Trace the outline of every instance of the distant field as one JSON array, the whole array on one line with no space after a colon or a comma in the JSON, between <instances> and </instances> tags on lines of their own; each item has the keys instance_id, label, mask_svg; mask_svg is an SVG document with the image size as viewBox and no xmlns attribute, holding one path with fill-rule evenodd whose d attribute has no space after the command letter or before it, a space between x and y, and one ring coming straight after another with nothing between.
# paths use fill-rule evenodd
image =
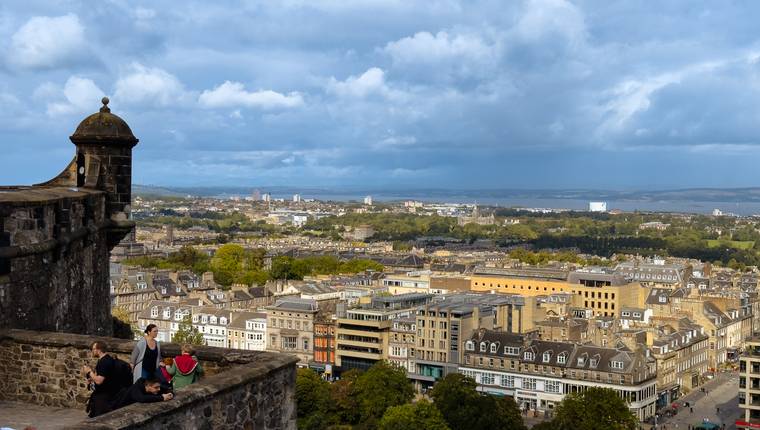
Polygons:
<instances>
[{"instance_id":1,"label":"distant field","mask_svg":"<svg viewBox=\"0 0 760 430\"><path fill-rule=\"evenodd\" d=\"M753 248L754 244L754 241L737 241L721 240L707 240L707 244L709 248L728 247L736 249L745 250Z\"/></svg>"}]
</instances>

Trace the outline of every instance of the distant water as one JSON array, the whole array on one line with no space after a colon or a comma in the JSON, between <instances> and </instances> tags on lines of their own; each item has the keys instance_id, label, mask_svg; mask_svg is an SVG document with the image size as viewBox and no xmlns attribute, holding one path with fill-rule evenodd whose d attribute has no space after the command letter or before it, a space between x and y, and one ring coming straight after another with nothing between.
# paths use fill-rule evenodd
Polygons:
<instances>
[{"instance_id":1,"label":"distant water","mask_svg":"<svg viewBox=\"0 0 760 430\"><path fill-rule=\"evenodd\" d=\"M581 210L588 210L589 200L567 199L511 198L470 197L465 195L457 196L439 196L427 198L416 195L412 196L406 196L401 193L390 193L386 194L371 194L374 202L383 202L413 200L434 203L476 203L487 206L538 208ZM628 212L638 211L653 212L670 212L704 214L711 214L714 209L719 209L724 213L731 213L744 216L760 215L760 202L697 202L680 200L676 201L612 200L606 200L608 210L617 209ZM345 202L352 201L362 202L366 195L352 194L318 194L312 195L305 193L300 196L304 199L328 200ZM282 195L273 192L272 197L290 200L293 194ZM226 194L217 196L219 198L227 198L231 195Z\"/></svg>"}]
</instances>

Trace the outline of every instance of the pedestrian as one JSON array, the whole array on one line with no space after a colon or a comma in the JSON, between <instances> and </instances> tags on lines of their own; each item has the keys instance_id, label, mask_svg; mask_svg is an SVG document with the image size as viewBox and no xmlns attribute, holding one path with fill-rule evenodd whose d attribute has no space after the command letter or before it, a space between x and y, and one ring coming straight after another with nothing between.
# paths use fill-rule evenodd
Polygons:
<instances>
[{"instance_id":1,"label":"pedestrian","mask_svg":"<svg viewBox=\"0 0 760 430\"><path fill-rule=\"evenodd\" d=\"M114 410L135 403L150 403L170 400L174 397L172 393L161 393L161 388L160 381L156 379L147 379L139 378L137 382L127 389L123 390L114 404Z\"/></svg>"},{"instance_id":2,"label":"pedestrian","mask_svg":"<svg viewBox=\"0 0 760 430\"><path fill-rule=\"evenodd\" d=\"M690 407L690 413L691 413L695 412L693 411L693 407Z\"/></svg>"},{"instance_id":3,"label":"pedestrian","mask_svg":"<svg viewBox=\"0 0 760 430\"><path fill-rule=\"evenodd\" d=\"M196 382L204 372L202 367L195 355L192 345L188 344L183 344L181 348L181 355L175 357L172 365L166 368L167 373L173 376L173 385L176 390Z\"/></svg>"},{"instance_id":4,"label":"pedestrian","mask_svg":"<svg viewBox=\"0 0 760 430\"><path fill-rule=\"evenodd\" d=\"M116 377L116 366L115 359L106 353L108 349L104 341L97 341L92 343L91 348L92 356L98 360L94 370L90 367L86 365L82 367L82 372L92 386L93 392L88 401L86 409L89 417L96 417L110 411L112 403L120 388Z\"/></svg>"},{"instance_id":5,"label":"pedestrian","mask_svg":"<svg viewBox=\"0 0 760 430\"><path fill-rule=\"evenodd\" d=\"M161 356L160 350L160 346L156 338L158 334L158 327L154 324L149 324L144 331L145 334L144 338L137 342L132 352L130 360L133 371L133 381L136 382L139 378L148 379L156 379L156 371L158 370Z\"/></svg>"}]
</instances>

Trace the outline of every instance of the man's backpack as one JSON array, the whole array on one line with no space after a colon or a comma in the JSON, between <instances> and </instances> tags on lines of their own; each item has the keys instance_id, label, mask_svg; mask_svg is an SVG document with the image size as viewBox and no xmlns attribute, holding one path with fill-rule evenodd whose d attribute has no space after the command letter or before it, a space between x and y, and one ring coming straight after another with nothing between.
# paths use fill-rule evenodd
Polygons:
<instances>
[{"instance_id":1,"label":"man's backpack","mask_svg":"<svg viewBox=\"0 0 760 430\"><path fill-rule=\"evenodd\" d=\"M122 388L127 388L133 385L133 374L132 369L127 362L116 357L114 357L114 370L116 386L119 387L115 390L117 391Z\"/></svg>"}]
</instances>

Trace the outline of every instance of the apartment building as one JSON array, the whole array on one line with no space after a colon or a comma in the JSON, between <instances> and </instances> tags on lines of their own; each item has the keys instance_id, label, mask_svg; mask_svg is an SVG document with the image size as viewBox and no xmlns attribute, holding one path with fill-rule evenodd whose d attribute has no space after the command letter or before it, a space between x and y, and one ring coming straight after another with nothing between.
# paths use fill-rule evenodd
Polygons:
<instances>
[{"instance_id":1,"label":"apartment building","mask_svg":"<svg viewBox=\"0 0 760 430\"><path fill-rule=\"evenodd\" d=\"M390 330L395 320L410 317L414 315L416 308L429 302L433 296L429 294L412 293L384 297L373 297L369 304L346 310L344 315L339 313L336 323L336 347L335 364L341 371L351 369L367 369L380 360L388 360Z\"/></svg>"},{"instance_id":2,"label":"apartment building","mask_svg":"<svg viewBox=\"0 0 760 430\"><path fill-rule=\"evenodd\" d=\"M735 422L737 429L756 429L760 427L760 338L754 337L746 341L744 352L740 358L739 363L739 406L742 411L742 416Z\"/></svg>"},{"instance_id":3,"label":"apartment building","mask_svg":"<svg viewBox=\"0 0 760 430\"><path fill-rule=\"evenodd\" d=\"M191 314L193 308L189 305L165 300L151 300L142 311L138 313L137 322L138 328L142 331L150 324L155 324L159 331L157 339L163 342L171 342L172 339L184 317Z\"/></svg>"},{"instance_id":4,"label":"apartment building","mask_svg":"<svg viewBox=\"0 0 760 430\"><path fill-rule=\"evenodd\" d=\"M317 305L314 300L295 298L284 298L276 301L274 305L266 307L267 323L266 329L267 349L269 351L293 354L299 358L299 366L305 367L313 358L313 340L315 316L318 312Z\"/></svg>"},{"instance_id":5,"label":"apartment building","mask_svg":"<svg viewBox=\"0 0 760 430\"><path fill-rule=\"evenodd\" d=\"M522 410L552 411L566 394L582 391L591 387L612 388L624 400L637 418L642 421L655 413L656 389L656 363L643 348L632 351L627 348L609 348L564 342L552 342L533 339L529 336L485 329L476 330L464 343L464 361L459 367L459 372L474 379L478 385L478 390L497 395L512 396Z\"/></svg>"},{"instance_id":6,"label":"apartment building","mask_svg":"<svg viewBox=\"0 0 760 430\"><path fill-rule=\"evenodd\" d=\"M197 307L192 309L192 323L203 335L206 345L211 346L226 348L228 347L228 327L231 321L231 311L207 306Z\"/></svg>"},{"instance_id":7,"label":"apartment building","mask_svg":"<svg viewBox=\"0 0 760 430\"><path fill-rule=\"evenodd\" d=\"M227 328L228 338L228 347L238 349L258 351L266 351L266 325L267 317L265 313L257 312L240 311L231 313L231 321Z\"/></svg>"},{"instance_id":8,"label":"apartment building","mask_svg":"<svg viewBox=\"0 0 760 430\"><path fill-rule=\"evenodd\" d=\"M395 295L413 293L430 293L430 275L429 271L420 271L416 272L388 273L382 281L382 285L390 294Z\"/></svg>"},{"instance_id":9,"label":"apartment building","mask_svg":"<svg viewBox=\"0 0 760 430\"><path fill-rule=\"evenodd\" d=\"M549 269L505 269L477 267L471 277L471 290L475 291L512 294L518 294L528 297L542 296L560 293L572 293L574 306L591 309L595 315L613 317L619 315L619 310L623 307L633 307L638 304L640 295L644 294L639 283L626 281L622 276L603 269L589 269L571 272Z\"/></svg>"},{"instance_id":10,"label":"apartment building","mask_svg":"<svg viewBox=\"0 0 760 430\"><path fill-rule=\"evenodd\" d=\"M703 328L683 319L677 329L668 324L660 326L657 330L657 337L653 339L651 346L652 355L657 362L657 408L668 405L681 396L689 392L703 383L703 376L708 370L709 357L708 359L709 338L704 332Z\"/></svg>"},{"instance_id":11,"label":"apartment building","mask_svg":"<svg viewBox=\"0 0 760 430\"><path fill-rule=\"evenodd\" d=\"M388 361L402 368L408 373L415 371L415 353L416 343L415 339L416 333L416 317L400 318L394 320L390 329L389 345L388 350Z\"/></svg>"},{"instance_id":12,"label":"apartment building","mask_svg":"<svg viewBox=\"0 0 760 430\"><path fill-rule=\"evenodd\" d=\"M508 332L521 333L534 330L533 320L544 316L537 304L535 297L525 297L514 295L470 293L441 296L428 304L419 308L416 313L416 326L415 371L410 376L419 387L430 387L437 380L447 374L457 372L462 356L462 340L471 336L473 331L483 327L491 329L498 328Z\"/></svg>"}]
</instances>

